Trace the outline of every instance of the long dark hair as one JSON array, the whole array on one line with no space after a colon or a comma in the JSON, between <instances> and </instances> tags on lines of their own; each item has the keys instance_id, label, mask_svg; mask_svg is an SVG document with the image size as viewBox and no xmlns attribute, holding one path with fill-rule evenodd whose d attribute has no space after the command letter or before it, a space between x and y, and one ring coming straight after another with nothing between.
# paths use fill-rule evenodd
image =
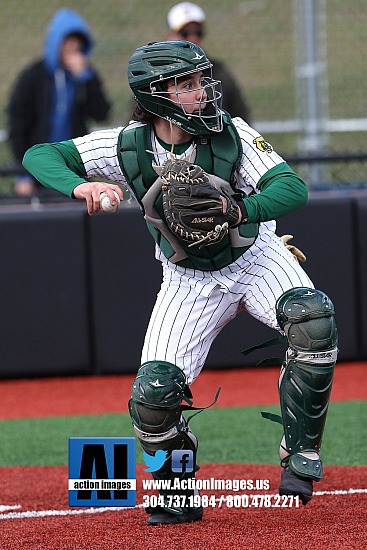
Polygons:
<instances>
[{"instance_id":1,"label":"long dark hair","mask_svg":"<svg viewBox=\"0 0 367 550\"><path fill-rule=\"evenodd\" d=\"M154 120L154 115L151 113L147 111L136 101L134 109L133 108L132 119L135 121L143 123L150 123Z\"/></svg>"}]
</instances>

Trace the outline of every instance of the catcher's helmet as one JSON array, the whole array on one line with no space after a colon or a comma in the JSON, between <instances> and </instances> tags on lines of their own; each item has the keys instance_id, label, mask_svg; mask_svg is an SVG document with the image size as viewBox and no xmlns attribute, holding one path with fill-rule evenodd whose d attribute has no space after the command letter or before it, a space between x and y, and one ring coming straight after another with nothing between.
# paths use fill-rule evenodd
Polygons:
<instances>
[{"instance_id":1,"label":"catcher's helmet","mask_svg":"<svg viewBox=\"0 0 367 550\"><path fill-rule=\"evenodd\" d=\"M153 43L137 48L128 63L128 81L137 101L147 111L172 122L190 134L201 135L222 131L223 127L221 105L222 99L221 82L213 79L211 70L212 65L201 48L193 43L184 41L168 41ZM184 93L177 91L177 83L179 78L197 72L203 72L203 78L201 100L197 103L198 109L193 113L188 113L184 107L188 105L184 98ZM176 87L176 103L169 98L166 89L169 79L173 79Z\"/></svg>"}]
</instances>

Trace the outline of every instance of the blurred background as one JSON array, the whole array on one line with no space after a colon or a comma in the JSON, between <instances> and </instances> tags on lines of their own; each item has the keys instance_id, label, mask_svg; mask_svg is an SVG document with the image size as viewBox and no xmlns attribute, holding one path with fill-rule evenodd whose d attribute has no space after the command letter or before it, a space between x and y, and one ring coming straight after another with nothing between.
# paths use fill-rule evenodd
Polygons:
<instances>
[{"instance_id":1,"label":"blurred background","mask_svg":"<svg viewBox=\"0 0 367 550\"><path fill-rule=\"evenodd\" d=\"M206 13L206 31L204 46L207 56L223 60L236 78L246 97L251 113L251 123L306 180L311 190L342 189L346 191L364 188L366 182L367 146L367 111L365 83L365 40L367 25L367 9L365 0L355 0L350 3L339 0L203 0L198 3ZM122 126L129 118L129 103L131 99L126 77L127 62L135 48L149 42L164 39L167 32L167 12L176 3L170 0L70 0L66 3L58 0L0 0L1 13L0 20L1 39L0 62L0 200L11 197L14 165L8 146L6 107L10 92L20 71L42 55L45 30L55 11L62 7L69 7L78 11L89 23L95 41L92 62L103 80L105 89L112 102L112 109L107 126Z\"/></svg>"}]
</instances>

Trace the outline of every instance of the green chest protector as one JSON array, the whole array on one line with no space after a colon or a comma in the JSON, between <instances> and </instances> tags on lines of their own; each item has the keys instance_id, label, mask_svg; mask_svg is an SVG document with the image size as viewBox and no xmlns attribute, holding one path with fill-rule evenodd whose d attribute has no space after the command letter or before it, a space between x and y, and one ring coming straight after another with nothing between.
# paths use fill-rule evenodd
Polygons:
<instances>
[{"instance_id":1,"label":"green chest protector","mask_svg":"<svg viewBox=\"0 0 367 550\"><path fill-rule=\"evenodd\" d=\"M152 151L151 136L151 125L132 124L120 133L118 145L118 156L121 169L143 210L145 219L149 230L162 252L169 261L177 265L187 268L203 270L218 270L232 263L252 245L258 235L258 224L247 224L231 229L228 234L218 243L207 246L189 248L189 242L179 238L171 232L165 221L162 204L161 181L152 165L153 155L147 151ZM209 138L199 138L196 149L195 163L200 165L207 173L216 175L232 185L234 181L234 173L242 154L242 148L239 136L229 117L225 116L224 121L224 128L221 133Z\"/></svg>"}]
</instances>

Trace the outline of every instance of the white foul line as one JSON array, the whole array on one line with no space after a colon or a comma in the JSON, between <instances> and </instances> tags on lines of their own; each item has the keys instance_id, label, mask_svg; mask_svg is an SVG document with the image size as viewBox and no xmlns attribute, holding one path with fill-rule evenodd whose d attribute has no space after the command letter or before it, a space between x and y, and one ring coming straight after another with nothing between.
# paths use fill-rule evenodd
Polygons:
<instances>
[{"instance_id":1,"label":"white foul line","mask_svg":"<svg viewBox=\"0 0 367 550\"><path fill-rule=\"evenodd\" d=\"M10 510L20 509L21 507L21 505L0 505L0 512L4 512Z\"/></svg>"},{"instance_id":2,"label":"white foul line","mask_svg":"<svg viewBox=\"0 0 367 550\"><path fill-rule=\"evenodd\" d=\"M114 512L134 509L143 507L143 504L139 504L134 507L99 507L78 509L58 510L37 510L21 512L16 512L0 513L0 520L13 519L35 518L42 517L49 517L91 514L95 514L107 512ZM367 493L367 488L355 489L351 488L347 490L317 491L313 492L313 496L323 496L332 495L336 496L343 495L364 494ZM11 506L0 505L0 512L11 509L18 509L22 507L18 505ZM268 495L270 494L261 494L257 495L250 495L254 497L264 497L265 495L269 497L275 497L279 494ZM221 499L217 498L218 502Z\"/></svg>"}]
</instances>

